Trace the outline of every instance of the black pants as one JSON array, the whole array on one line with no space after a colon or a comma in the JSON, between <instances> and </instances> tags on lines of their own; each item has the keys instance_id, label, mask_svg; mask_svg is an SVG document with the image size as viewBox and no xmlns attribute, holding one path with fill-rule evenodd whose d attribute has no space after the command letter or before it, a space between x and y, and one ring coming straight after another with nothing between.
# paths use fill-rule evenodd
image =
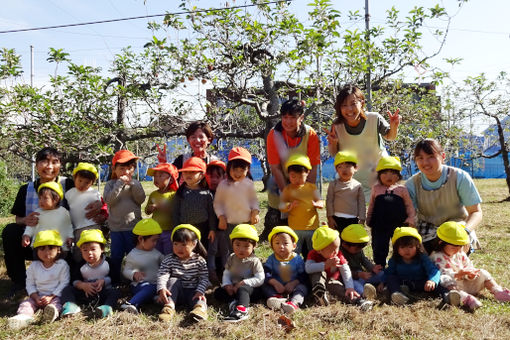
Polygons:
<instances>
[{"instance_id":1,"label":"black pants","mask_svg":"<svg viewBox=\"0 0 510 340\"><path fill-rule=\"evenodd\" d=\"M22 236L25 230L25 226L19 225L15 223L10 224L6 225L2 232L5 266L6 266L7 274L12 281L16 289L21 289L25 287L26 273L25 260L33 260L33 251L30 246L22 247L21 244Z\"/></svg>"},{"instance_id":2,"label":"black pants","mask_svg":"<svg viewBox=\"0 0 510 340\"><path fill-rule=\"evenodd\" d=\"M61 299L62 305L67 302L71 302L77 304L94 304L97 306L104 305L108 305L112 307L112 308L116 306L118 298L120 297L118 290L113 288L104 288L96 295L87 297L84 291L76 288L72 285L68 285L62 290Z\"/></svg>"},{"instance_id":3,"label":"black pants","mask_svg":"<svg viewBox=\"0 0 510 340\"><path fill-rule=\"evenodd\" d=\"M264 229L262 233L260 235L260 242L267 241L268 236L269 234L275 226L287 226L288 224L288 220L286 219L282 219L281 216L281 212L277 209L268 206L268 208L264 221Z\"/></svg>"},{"instance_id":4,"label":"black pants","mask_svg":"<svg viewBox=\"0 0 510 340\"><path fill-rule=\"evenodd\" d=\"M425 292L424 287L427 280L404 280L395 275L388 275L386 278L386 282L388 289L390 293L399 292L401 291L400 285L404 285L408 286L411 291L416 292ZM437 284L434 290L427 293L430 293L441 296L445 300L446 300L449 290L439 284Z\"/></svg>"},{"instance_id":5,"label":"black pants","mask_svg":"<svg viewBox=\"0 0 510 340\"><path fill-rule=\"evenodd\" d=\"M349 218L333 216L333 220L334 219L337 226L336 225L336 230L340 233L348 226L352 224L358 224L359 222L358 218Z\"/></svg>"},{"instance_id":6,"label":"black pants","mask_svg":"<svg viewBox=\"0 0 510 340\"><path fill-rule=\"evenodd\" d=\"M250 302L251 298L255 291L259 291L253 287L245 285L241 285L238 290L236 294L232 295L229 295L226 290L222 287L217 288L214 293L215 298L220 301L224 301L228 303L234 300L237 300L237 304L245 307L249 307Z\"/></svg>"},{"instance_id":7,"label":"black pants","mask_svg":"<svg viewBox=\"0 0 510 340\"><path fill-rule=\"evenodd\" d=\"M381 265L384 268L386 265L386 261L389 251L389 244L395 228L388 227L379 229L373 228L371 229L372 241L373 256L375 264Z\"/></svg>"}]
</instances>

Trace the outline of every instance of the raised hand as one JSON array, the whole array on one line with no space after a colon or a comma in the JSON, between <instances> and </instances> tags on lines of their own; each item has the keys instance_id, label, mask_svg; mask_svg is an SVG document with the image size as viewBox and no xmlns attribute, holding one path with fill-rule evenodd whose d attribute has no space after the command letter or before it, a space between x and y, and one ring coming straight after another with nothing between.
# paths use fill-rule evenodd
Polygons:
<instances>
[{"instance_id":1,"label":"raised hand","mask_svg":"<svg viewBox=\"0 0 510 340\"><path fill-rule=\"evenodd\" d=\"M156 146L158 150L158 154L157 158L160 164L161 163L166 163L166 156L167 146L165 143L163 150L160 148L159 144L156 144Z\"/></svg>"},{"instance_id":2,"label":"raised hand","mask_svg":"<svg viewBox=\"0 0 510 340\"><path fill-rule=\"evenodd\" d=\"M397 108L395 112L395 113L392 114L388 109L387 114L388 112L390 126L397 126L399 125L401 120L401 116L399 115L399 111L401 111Z\"/></svg>"},{"instance_id":3,"label":"raised hand","mask_svg":"<svg viewBox=\"0 0 510 340\"><path fill-rule=\"evenodd\" d=\"M325 132L327 136L328 144L333 145L337 145L338 143L338 138L334 129L329 130L325 128L322 128L324 132Z\"/></svg>"}]
</instances>

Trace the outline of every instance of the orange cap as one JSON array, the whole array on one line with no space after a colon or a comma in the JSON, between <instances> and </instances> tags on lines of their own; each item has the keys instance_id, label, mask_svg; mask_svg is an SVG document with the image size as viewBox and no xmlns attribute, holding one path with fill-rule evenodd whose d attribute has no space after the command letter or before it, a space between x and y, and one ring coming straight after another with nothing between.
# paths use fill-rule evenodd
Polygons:
<instances>
[{"instance_id":1,"label":"orange cap","mask_svg":"<svg viewBox=\"0 0 510 340\"><path fill-rule=\"evenodd\" d=\"M221 167L225 172L226 170L226 165L223 161L219 160L212 160L207 164L207 168L209 168L211 166L216 166Z\"/></svg>"},{"instance_id":2,"label":"orange cap","mask_svg":"<svg viewBox=\"0 0 510 340\"><path fill-rule=\"evenodd\" d=\"M206 170L206 164L201 158L197 157L192 157L190 158L184 162L183 166L179 171L179 172L188 171L199 171L205 174Z\"/></svg>"},{"instance_id":3,"label":"orange cap","mask_svg":"<svg viewBox=\"0 0 510 340\"><path fill-rule=\"evenodd\" d=\"M172 179L172 183L168 186L174 191L178 190L178 185L177 181L179 174L178 175L178 170L173 164L167 163L161 163L156 166L157 167L151 168L150 167L147 171L147 175L152 176L154 175L155 171L162 171L168 173Z\"/></svg>"},{"instance_id":4,"label":"orange cap","mask_svg":"<svg viewBox=\"0 0 510 340\"><path fill-rule=\"evenodd\" d=\"M250 152L244 148L240 147L234 147L234 149L233 147L229 153L228 160L229 161L231 161L236 159L240 159L245 161L250 164L252 163L252 158Z\"/></svg>"},{"instance_id":5,"label":"orange cap","mask_svg":"<svg viewBox=\"0 0 510 340\"><path fill-rule=\"evenodd\" d=\"M118 163L126 163L134 159L139 159L139 157L136 157L131 151L127 150L120 150L116 152L112 160L112 165L115 166L117 162Z\"/></svg>"}]
</instances>

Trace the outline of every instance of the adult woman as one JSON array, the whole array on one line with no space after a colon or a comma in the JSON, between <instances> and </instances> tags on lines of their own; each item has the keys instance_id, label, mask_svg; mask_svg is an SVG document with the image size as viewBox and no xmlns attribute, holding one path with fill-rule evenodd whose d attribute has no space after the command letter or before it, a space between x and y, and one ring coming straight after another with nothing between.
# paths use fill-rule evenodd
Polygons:
<instances>
[{"instance_id":1,"label":"adult woman","mask_svg":"<svg viewBox=\"0 0 510 340\"><path fill-rule=\"evenodd\" d=\"M38 208L38 201L37 190L40 184L52 181L60 182L65 192L74 186L73 180L65 177L59 177L61 165L61 155L55 148L45 147L36 154L36 168L39 178L34 181L20 187L11 212L15 217L15 223L8 224L4 229L2 233L4 253L4 257L7 273L13 284L11 294L24 289L26 276L25 260L32 260L32 251L31 247L22 247L22 236L26 227L32 227L38 224L38 213L34 211ZM87 217L92 218L98 223L104 223L104 217L101 212L102 202L98 201L91 204L85 208L88 210Z\"/></svg>"},{"instance_id":2,"label":"adult woman","mask_svg":"<svg viewBox=\"0 0 510 340\"><path fill-rule=\"evenodd\" d=\"M424 247L429 254L432 250L433 241L436 236L436 230L443 222L450 221L464 222L472 243L477 243L476 236L474 230L480 224L482 219L481 198L471 178L468 173L460 169L444 165L445 154L440 144L435 139L425 139L417 143L414 152L414 160L420 172L408 179L406 185L418 215L418 230L422 236Z\"/></svg>"},{"instance_id":3,"label":"adult woman","mask_svg":"<svg viewBox=\"0 0 510 340\"><path fill-rule=\"evenodd\" d=\"M215 160L218 158L216 156L208 154L207 149L211 142L213 141L214 137L211 127L207 123L199 121L195 121L189 125L185 132L186 138L191 148L191 152L185 153L180 155L174 160L173 164L180 170L186 160L192 157L198 157L204 160L208 164L211 160Z\"/></svg>"},{"instance_id":4,"label":"adult woman","mask_svg":"<svg viewBox=\"0 0 510 340\"><path fill-rule=\"evenodd\" d=\"M334 121L330 131L325 130L328 134L328 149L333 158L338 151L350 150L356 153L358 158L358 169L354 177L362 184L365 195L366 201L368 201L372 185L376 182L377 175L375 170L378 160L382 157L387 155L382 138L392 141L396 138L400 121L399 110L392 114L388 111L390 121L389 125L382 116L375 112L364 112L365 98L363 93L358 87L349 84L342 88L336 98L335 109L337 118Z\"/></svg>"},{"instance_id":5,"label":"adult woman","mask_svg":"<svg viewBox=\"0 0 510 340\"><path fill-rule=\"evenodd\" d=\"M265 219L264 230L260 237L266 239L273 227L279 225L287 225L286 221L281 215L279 208L279 195L288 182L288 175L285 167L285 163L291 153L300 153L306 155L310 158L312 168L307 178L308 182L315 183L317 175L317 166L320 162L320 154L319 139L317 134L314 129L303 123L304 119L304 102L296 100L288 100L282 104L280 112L281 116L281 120L275 127L271 129L267 137L267 155L272 175L269 185L268 192L268 210Z\"/></svg>"}]
</instances>

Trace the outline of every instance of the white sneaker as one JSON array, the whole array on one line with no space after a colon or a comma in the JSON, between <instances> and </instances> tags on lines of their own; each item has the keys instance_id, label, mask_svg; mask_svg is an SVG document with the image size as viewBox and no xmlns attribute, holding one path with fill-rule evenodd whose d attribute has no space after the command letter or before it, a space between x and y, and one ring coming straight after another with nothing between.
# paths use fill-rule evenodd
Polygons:
<instances>
[{"instance_id":1,"label":"white sneaker","mask_svg":"<svg viewBox=\"0 0 510 340\"><path fill-rule=\"evenodd\" d=\"M273 310L279 310L282 308L282 304L286 302L286 300L287 299L276 296L271 296L273 297L268 298L266 302L268 308L269 308Z\"/></svg>"},{"instance_id":2,"label":"white sneaker","mask_svg":"<svg viewBox=\"0 0 510 340\"><path fill-rule=\"evenodd\" d=\"M55 306L50 304L51 305L48 305L44 308L41 320L41 322L45 323L49 323L53 322L57 319L59 315L59 311L58 310Z\"/></svg>"},{"instance_id":3,"label":"white sneaker","mask_svg":"<svg viewBox=\"0 0 510 340\"><path fill-rule=\"evenodd\" d=\"M129 303L125 303L120 306L120 309L129 313L136 314L138 314L138 310L137 310L136 306L133 305Z\"/></svg>"},{"instance_id":4,"label":"white sneaker","mask_svg":"<svg viewBox=\"0 0 510 340\"><path fill-rule=\"evenodd\" d=\"M448 300L450 305L457 307L460 305L461 299L460 293L456 290L451 290L448 294Z\"/></svg>"},{"instance_id":5,"label":"white sneaker","mask_svg":"<svg viewBox=\"0 0 510 340\"><path fill-rule=\"evenodd\" d=\"M33 317L31 316L26 315L22 314L18 314L18 315L12 317L8 319L8 324L9 328L16 330L22 329L27 327L35 321Z\"/></svg>"},{"instance_id":6,"label":"white sneaker","mask_svg":"<svg viewBox=\"0 0 510 340\"><path fill-rule=\"evenodd\" d=\"M368 283L367 282L364 286L363 293L363 297L367 300L373 301L374 300L377 298L377 293L376 289L372 284Z\"/></svg>"},{"instance_id":7,"label":"white sneaker","mask_svg":"<svg viewBox=\"0 0 510 340\"><path fill-rule=\"evenodd\" d=\"M400 305L398 306L405 305L409 300L409 298L402 293L400 292L395 292L391 294L391 301L396 305Z\"/></svg>"}]
</instances>

